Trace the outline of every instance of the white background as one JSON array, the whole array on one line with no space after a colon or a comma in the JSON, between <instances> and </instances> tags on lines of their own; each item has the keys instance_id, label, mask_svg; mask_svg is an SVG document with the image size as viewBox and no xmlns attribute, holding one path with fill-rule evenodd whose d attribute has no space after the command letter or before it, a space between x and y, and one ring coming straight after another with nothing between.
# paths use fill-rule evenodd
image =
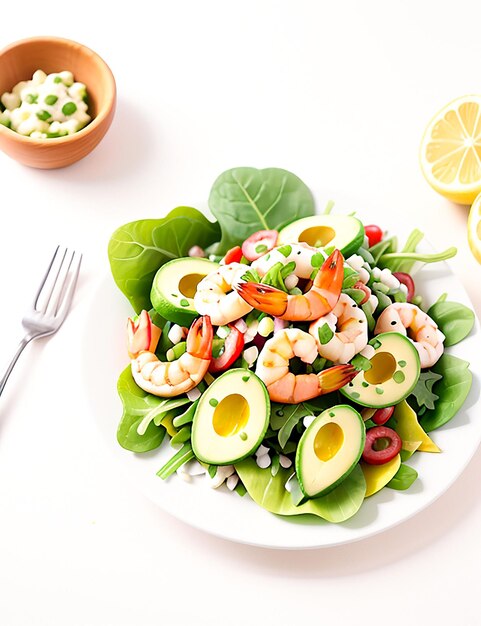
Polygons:
<instances>
[{"instance_id":1,"label":"white background","mask_svg":"<svg viewBox=\"0 0 481 626\"><path fill-rule=\"evenodd\" d=\"M79 3L25 1L13 13L2 9L0 47L25 36L51 34L72 38L93 48L110 64L117 81L119 100L115 121L103 142L87 159L62 171L29 170L0 154L1 200L0 297L1 360L6 362L21 335L20 320L54 246L59 242L83 249L85 260L73 311L58 335L27 348L0 400L0 618L1 626L204 624L301 624L311 620L341 624L457 623L466 626L481 624L479 601L481 504L479 494L481 456L478 452L456 484L437 503L402 526L360 543L318 551L279 552L231 544L196 531L166 515L137 492L106 451L89 408L82 376L82 346L90 296L107 273L106 248L110 233L123 222L162 215L176 205L204 202L215 177L226 168L240 165L285 167L297 173L320 197L378 221L422 228L438 250L456 244L460 253L451 263L481 314L481 268L469 254L465 233L467 209L447 202L427 186L418 166L418 148L424 127L436 110L458 95L480 92L480 10L478 2L323 2L295 1Z\"/></svg>"}]
</instances>

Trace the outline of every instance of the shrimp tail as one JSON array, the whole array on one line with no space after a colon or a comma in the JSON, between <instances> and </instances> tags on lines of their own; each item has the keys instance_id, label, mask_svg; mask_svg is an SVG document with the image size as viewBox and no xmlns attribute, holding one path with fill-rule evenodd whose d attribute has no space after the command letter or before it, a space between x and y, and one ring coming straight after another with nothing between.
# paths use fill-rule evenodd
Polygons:
<instances>
[{"instance_id":1,"label":"shrimp tail","mask_svg":"<svg viewBox=\"0 0 481 626\"><path fill-rule=\"evenodd\" d=\"M142 351L155 352L156 348L162 332L160 328L153 324L149 314L146 310L142 310L136 319L128 318L127 327L127 345L129 356L132 359L137 357Z\"/></svg>"},{"instance_id":2,"label":"shrimp tail","mask_svg":"<svg viewBox=\"0 0 481 626\"><path fill-rule=\"evenodd\" d=\"M186 349L188 353L195 357L202 359L211 359L212 355L213 330L211 321L209 316L203 316L196 319L192 324L189 330L186 341Z\"/></svg>"},{"instance_id":3,"label":"shrimp tail","mask_svg":"<svg viewBox=\"0 0 481 626\"><path fill-rule=\"evenodd\" d=\"M354 378L359 374L359 371L355 369L352 365L347 364L345 365L340 365L331 367L317 374L320 390L321 390L319 395L323 395L337 390L349 383Z\"/></svg>"},{"instance_id":4,"label":"shrimp tail","mask_svg":"<svg viewBox=\"0 0 481 626\"><path fill-rule=\"evenodd\" d=\"M344 260L341 252L337 248L324 262L316 276L313 284L319 295L325 300L326 312L321 315L325 315L333 309L337 303L341 293L344 276Z\"/></svg>"},{"instance_id":5,"label":"shrimp tail","mask_svg":"<svg viewBox=\"0 0 481 626\"><path fill-rule=\"evenodd\" d=\"M241 297L249 304L256 309L262 311L275 317L280 317L285 313L288 303L288 294L283 291L271 286L257 283L248 282L235 285L235 288Z\"/></svg>"}]
</instances>

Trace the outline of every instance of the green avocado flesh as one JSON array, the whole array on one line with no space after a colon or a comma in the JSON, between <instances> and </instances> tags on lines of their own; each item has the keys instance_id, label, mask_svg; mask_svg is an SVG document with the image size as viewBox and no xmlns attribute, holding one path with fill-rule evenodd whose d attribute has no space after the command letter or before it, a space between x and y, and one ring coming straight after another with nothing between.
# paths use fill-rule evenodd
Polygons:
<instances>
[{"instance_id":1,"label":"green avocado flesh","mask_svg":"<svg viewBox=\"0 0 481 626\"><path fill-rule=\"evenodd\" d=\"M411 340L398 332L380 333L369 342L370 348L366 347L363 353L370 360L371 368L360 372L350 383L339 390L346 396L358 404L368 407L379 408L395 405L402 401L411 393L417 382L420 374L420 362L418 353Z\"/></svg>"},{"instance_id":2,"label":"green avocado flesh","mask_svg":"<svg viewBox=\"0 0 481 626\"><path fill-rule=\"evenodd\" d=\"M357 464L363 452L366 432L364 422L360 414L353 408L347 405L337 405L324 411L310 424L301 437L297 450L295 463L297 476L301 490L306 498L315 498L326 494L332 490L347 477Z\"/></svg>"},{"instance_id":3,"label":"green avocado flesh","mask_svg":"<svg viewBox=\"0 0 481 626\"><path fill-rule=\"evenodd\" d=\"M214 465L227 465L241 460L253 453L259 446L267 430L270 413L270 401L266 387L254 373L242 368L227 371L214 381L200 398L193 420L191 440L194 453L199 460Z\"/></svg>"},{"instance_id":4,"label":"green avocado flesh","mask_svg":"<svg viewBox=\"0 0 481 626\"><path fill-rule=\"evenodd\" d=\"M286 243L304 242L314 247L326 247L339 249L344 257L348 257L356 252L363 243L365 234L363 224L353 216L324 214L303 218L288 225L279 232L278 245Z\"/></svg>"},{"instance_id":5,"label":"green avocado flesh","mask_svg":"<svg viewBox=\"0 0 481 626\"><path fill-rule=\"evenodd\" d=\"M218 264L202 258L185 257L170 261L161 266L154 278L151 291L151 301L154 308L161 316L170 321L183 326L189 326L198 314L194 307L194 297L197 285L204 277L218 268Z\"/></svg>"}]
</instances>

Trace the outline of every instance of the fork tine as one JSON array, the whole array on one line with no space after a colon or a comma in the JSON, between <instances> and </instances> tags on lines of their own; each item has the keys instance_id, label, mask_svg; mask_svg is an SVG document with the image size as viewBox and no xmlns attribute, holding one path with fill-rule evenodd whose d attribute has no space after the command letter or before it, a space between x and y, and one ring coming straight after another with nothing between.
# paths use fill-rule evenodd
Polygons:
<instances>
[{"instance_id":1,"label":"fork tine","mask_svg":"<svg viewBox=\"0 0 481 626\"><path fill-rule=\"evenodd\" d=\"M72 252L66 247L60 267L58 269L50 295L45 307L45 314L55 316L58 309L63 299L63 295L68 284L69 280L69 273L75 253L75 251Z\"/></svg>"},{"instance_id":2,"label":"fork tine","mask_svg":"<svg viewBox=\"0 0 481 626\"><path fill-rule=\"evenodd\" d=\"M83 255L74 251L69 266L69 270L72 269L67 275L63 288L61 292L62 298L59 303L55 312L55 317L62 323L66 316L70 307L73 298L79 274ZM75 264L73 264L74 258L75 260Z\"/></svg>"},{"instance_id":3,"label":"fork tine","mask_svg":"<svg viewBox=\"0 0 481 626\"><path fill-rule=\"evenodd\" d=\"M33 303L33 309L37 309L38 301L46 282L52 268L55 262L58 253L60 248L59 244L56 249L44 275L42 279L37 292L34 298Z\"/></svg>"}]
</instances>

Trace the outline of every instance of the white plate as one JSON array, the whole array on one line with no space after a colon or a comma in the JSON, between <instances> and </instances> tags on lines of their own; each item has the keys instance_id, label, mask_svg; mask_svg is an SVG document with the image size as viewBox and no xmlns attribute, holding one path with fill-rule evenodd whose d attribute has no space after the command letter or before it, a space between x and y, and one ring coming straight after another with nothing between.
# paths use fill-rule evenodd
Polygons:
<instances>
[{"instance_id":1,"label":"white plate","mask_svg":"<svg viewBox=\"0 0 481 626\"><path fill-rule=\"evenodd\" d=\"M117 289L106 268L106 275L97 290L89 308L84 347L85 378L94 416L107 446L135 485L162 509L188 524L220 537L238 542L273 548L297 549L332 546L359 540L381 532L406 520L422 510L442 495L462 472L476 450L481 439L479 392L481 365L478 321L470 336L448 351L470 362L473 375L473 386L464 407L450 423L433 433L433 439L444 450L442 454L417 453L409 462L419 473L419 478L409 490L404 492L385 489L365 501L357 514L345 523L334 525L314 517L308 521L276 516L257 506L247 495L243 498L225 489L211 490L201 476L189 485L175 475L164 482L155 473L174 452L166 441L160 449L144 454L135 454L122 449L116 441L116 429L122 410L116 391L117 376L128 363L124 332L127 317L132 313L129 304ZM443 292L448 292L449 298L471 306L468 296L447 265L439 263L432 267L425 266L417 278L417 288L430 304ZM95 362L98 366L94 369L89 365Z\"/></svg>"}]
</instances>

